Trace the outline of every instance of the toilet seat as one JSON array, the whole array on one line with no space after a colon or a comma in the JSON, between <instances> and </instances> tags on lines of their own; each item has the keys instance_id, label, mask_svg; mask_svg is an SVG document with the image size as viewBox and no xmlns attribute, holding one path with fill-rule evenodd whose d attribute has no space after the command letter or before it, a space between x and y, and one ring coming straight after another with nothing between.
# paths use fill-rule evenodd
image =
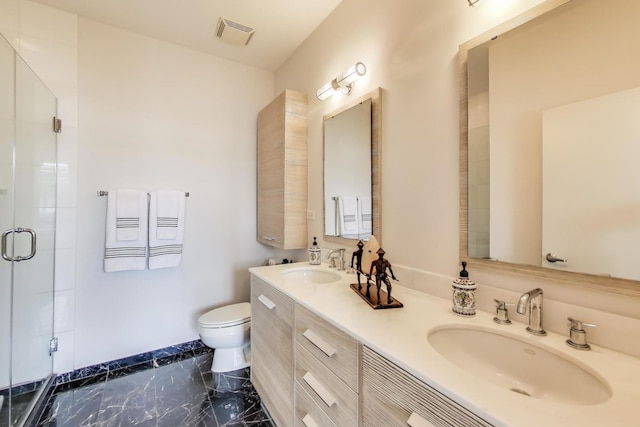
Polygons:
<instances>
[{"instance_id":1,"label":"toilet seat","mask_svg":"<svg viewBox=\"0 0 640 427\"><path fill-rule=\"evenodd\" d=\"M210 311L200 316L198 320L201 327L210 329L219 328L225 328L244 324L251 321L251 308L250 303L246 302L221 307Z\"/></svg>"}]
</instances>

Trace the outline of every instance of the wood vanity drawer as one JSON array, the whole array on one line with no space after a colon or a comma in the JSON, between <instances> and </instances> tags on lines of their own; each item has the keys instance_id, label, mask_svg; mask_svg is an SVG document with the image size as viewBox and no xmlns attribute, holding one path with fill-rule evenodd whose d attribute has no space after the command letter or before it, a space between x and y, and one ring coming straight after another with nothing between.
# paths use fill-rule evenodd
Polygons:
<instances>
[{"instance_id":1,"label":"wood vanity drawer","mask_svg":"<svg viewBox=\"0 0 640 427\"><path fill-rule=\"evenodd\" d=\"M295 426L306 427L312 427L315 425L319 427L334 427L336 426L331 420L320 408L311 397L304 389L300 383L296 381L295 390L296 388L295 411Z\"/></svg>"},{"instance_id":2,"label":"wood vanity drawer","mask_svg":"<svg viewBox=\"0 0 640 427\"><path fill-rule=\"evenodd\" d=\"M319 360L353 390L358 392L358 345L357 341L331 324L300 305L296 305L296 341Z\"/></svg>"},{"instance_id":3,"label":"wood vanity drawer","mask_svg":"<svg viewBox=\"0 0 640 427\"><path fill-rule=\"evenodd\" d=\"M349 386L334 374L299 343L296 348L296 381L315 403L337 426L358 426L357 420L358 396Z\"/></svg>"},{"instance_id":4,"label":"wood vanity drawer","mask_svg":"<svg viewBox=\"0 0 640 427\"><path fill-rule=\"evenodd\" d=\"M363 384L361 393L362 401L363 426L371 426L400 427L426 425L461 427L488 427L492 425L429 386L407 373L396 365L365 346L364 345L362 354L363 360L362 369ZM410 419L416 421L409 423Z\"/></svg>"},{"instance_id":5,"label":"wood vanity drawer","mask_svg":"<svg viewBox=\"0 0 640 427\"><path fill-rule=\"evenodd\" d=\"M254 386L277 425L282 426L291 426L293 420L294 372L295 368L294 361L294 301L258 278L251 276L251 344L252 348L251 373L251 379Z\"/></svg>"}]
</instances>

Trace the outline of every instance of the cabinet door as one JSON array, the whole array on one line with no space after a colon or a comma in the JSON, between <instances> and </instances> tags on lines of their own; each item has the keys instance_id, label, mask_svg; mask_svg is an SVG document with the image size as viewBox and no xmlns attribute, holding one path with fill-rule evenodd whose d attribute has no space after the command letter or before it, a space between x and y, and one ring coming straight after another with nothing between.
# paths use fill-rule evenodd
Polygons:
<instances>
[{"instance_id":1,"label":"cabinet door","mask_svg":"<svg viewBox=\"0 0 640 427\"><path fill-rule=\"evenodd\" d=\"M294 374L294 341L293 337L294 305L292 300L261 280L252 276L251 281L251 339L252 355L251 380L263 403L278 426L282 427L291 426L293 418Z\"/></svg>"},{"instance_id":2,"label":"cabinet door","mask_svg":"<svg viewBox=\"0 0 640 427\"><path fill-rule=\"evenodd\" d=\"M258 113L257 183L257 240L262 243L284 249L299 249L307 246L307 221L306 217L307 201L307 105L306 94L290 90L286 90Z\"/></svg>"},{"instance_id":3,"label":"cabinet door","mask_svg":"<svg viewBox=\"0 0 640 427\"><path fill-rule=\"evenodd\" d=\"M388 360L366 347L363 347L362 372L363 377L362 396L362 413L364 426L384 426L388 427L425 426L480 427L487 427L492 425L429 386L410 375Z\"/></svg>"},{"instance_id":4,"label":"cabinet door","mask_svg":"<svg viewBox=\"0 0 640 427\"><path fill-rule=\"evenodd\" d=\"M285 98L284 93L275 99L259 113L258 118L257 180L257 214L258 218L257 229L259 242L278 247L284 247L284 193L285 171Z\"/></svg>"}]
</instances>

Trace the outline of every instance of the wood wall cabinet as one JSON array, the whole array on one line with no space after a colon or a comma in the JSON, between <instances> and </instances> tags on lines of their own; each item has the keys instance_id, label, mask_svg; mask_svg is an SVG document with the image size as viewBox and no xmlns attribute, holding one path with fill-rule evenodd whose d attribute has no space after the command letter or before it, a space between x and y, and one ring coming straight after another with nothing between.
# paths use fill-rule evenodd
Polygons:
<instances>
[{"instance_id":1,"label":"wood wall cabinet","mask_svg":"<svg viewBox=\"0 0 640 427\"><path fill-rule=\"evenodd\" d=\"M307 247L307 165L308 161L307 146L307 98L306 94L290 90L285 90L258 114L257 173L257 240L262 243L283 249L299 249Z\"/></svg>"},{"instance_id":2,"label":"wood wall cabinet","mask_svg":"<svg viewBox=\"0 0 640 427\"><path fill-rule=\"evenodd\" d=\"M276 424L282 427L291 426L293 417L294 369L294 301L258 278L251 276L251 355L251 381Z\"/></svg>"},{"instance_id":3,"label":"wood wall cabinet","mask_svg":"<svg viewBox=\"0 0 640 427\"><path fill-rule=\"evenodd\" d=\"M429 386L409 374L387 359L363 345L362 356L362 422L363 426L416 427L439 426L445 425L455 427L488 427L492 425Z\"/></svg>"}]
</instances>

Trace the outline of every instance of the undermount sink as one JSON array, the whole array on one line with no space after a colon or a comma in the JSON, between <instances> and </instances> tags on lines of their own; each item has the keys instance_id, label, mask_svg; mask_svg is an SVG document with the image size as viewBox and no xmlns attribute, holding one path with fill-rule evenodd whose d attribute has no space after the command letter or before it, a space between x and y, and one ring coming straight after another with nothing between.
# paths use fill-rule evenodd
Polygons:
<instances>
[{"instance_id":1,"label":"undermount sink","mask_svg":"<svg viewBox=\"0 0 640 427\"><path fill-rule=\"evenodd\" d=\"M308 268L301 268L284 271L283 275L285 279L295 281L306 284L328 284L336 282L342 277L336 273L335 273L318 269Z\"/></svg>"},{"instance_id":2,"label":"undermount sink","mask_svg":"<svg viewBox=\"0 0 640 427\"><path fill-rule=\"evenodd\" d=\"M595 374L590 372L578 362L527 342L523 339L487 329L478 329L462 326L445 326L431 331L427 338L432 347L444 357L459 368L466 371L470 374L519 394L533 398L551 400L567 404L580 405L594 405L607 401L612 395L609 386Z\"/></svg>"}]
</instances>

